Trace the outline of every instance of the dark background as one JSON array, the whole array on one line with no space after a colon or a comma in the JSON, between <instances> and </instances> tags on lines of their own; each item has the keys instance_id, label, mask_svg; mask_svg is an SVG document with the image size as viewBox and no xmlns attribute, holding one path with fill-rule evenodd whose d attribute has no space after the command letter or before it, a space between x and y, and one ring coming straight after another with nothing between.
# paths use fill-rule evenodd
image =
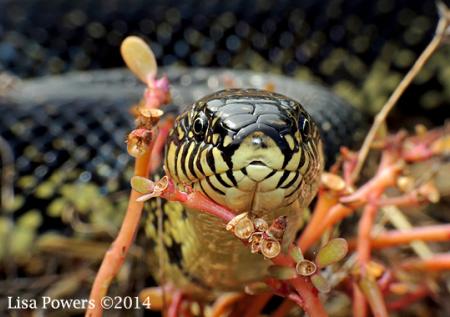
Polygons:
<instances>
[{"instance_id":1,"label":"dark background","mask_svg":"<svg viewBox=\"0 0 450 317\"><path fill-rule=\"evenodd\" d=\"M274 72L324 82L354 104L372 113L379 109L389 94L431 38L437 21L437 12L434 1L392 1L388 0L368 1L235 1L151 1L131 0L64 1L58 0L24 1L5 0L0 2L0 69L7 70L21 77L32 77L78 70L118 67L123 66L118 47L125 36L136 33L150 42L160 65L179 65L209 67L226 67ZM450 89L449 50L445 49L436 55L412 88L408 90L400 103L400 115L425 116L434 124L442 123L448 112Z\"/></svg>"}]
</instances>

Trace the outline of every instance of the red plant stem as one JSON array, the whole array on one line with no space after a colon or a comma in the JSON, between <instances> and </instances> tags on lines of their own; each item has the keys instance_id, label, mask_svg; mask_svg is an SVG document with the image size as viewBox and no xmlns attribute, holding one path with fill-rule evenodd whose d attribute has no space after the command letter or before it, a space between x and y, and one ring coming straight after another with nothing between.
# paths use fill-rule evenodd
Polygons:
<instances>
[{"instance_id":1,"label":"red plant stem","mask_svg":"<svg viewBox=\"0 0 450 317\"><path fill-rule=\"evenodd\" d=\"M253 297L250 303L248 308L245 313L244 317L249 317L260 316L262 310L267 303L273 295L272 293L265 293Z\"/></svg>"},{"instance_id":2,"label":"red plant stem","mask_svg":"<svg viewBox=\"0 0 450 317\"><path fill-rule=\"evenodd\" d=\"M400 264L400 267L406 270L410 270L433 271L437 271L450 270L450 253L443 253L439 254L436 254L429 258L425 259L415 258L406 260Z\"/></svg>"},{"instance_id":3,"label":"red plant stem","mask_svg":"<svg viewBox=\"0 0 450 317\"><path fill-rule=\"evenodd\" d=\"M363 293L370 306L372 313L374 317L388 317L388 313L384 299L383 295L376 281L370 276L365 275L361 278L359 282L360 289Z\"/></svg>"},{"instance_id":4,"label":"red plant stem","mask_svg":"<svg viewBox=\"0 0 450 317\"><path fill-rule=\"evenodd\" d=\"M242 300L243 299L245 295L240 293L228 293L220 296L219 297L215 302L211 310L210 317L220 317L224 315L230 307L240 300Z\"/></svg>"},{"instance_id":5,"label":"red plant stem","mask_svg":"<svg viewBox=\"0 0 450 317\"><path fill-rule=\"evenodd\" d=\"M367 303L363 293L361 291L359 287L356 283L357 282L353 282L353 300L352 305L353 313L353 317L363 317L367 316Z\"/></svg>"},{"instance_id":6,"label":"red plant stem","mask_svg":"<svg viewBox=\"0 0 450 317\"><path fill-rule=\"evenodd\" d=\"M319 239L326 230L347 216L354 212L354 209L338 203L332 207L327 211L328 213L325 219L322 219L322 221L313 227L308 224L304 232L300 237L298 243L299 247L305 252ZM307 228L310 227L310 229Z\"/></svg>"},{"instance_id":7,"label":"red plant stem","mask_svg":"<svg viewBox=\"0 0 450 317\"><path fill-rule=\"evenodd\" d=\"M349 205L340 204L339 203L326 210L317 210L322 216L322 214L326 215L324 219L319 219L322 221L313 224L309 223L300 237L298 243L303 252L305 252L321 237L325 230L331 227L355 211L355 209L366 203L370 195L375 191L391 186L395 184L396 176L401 167L401 164L392 164L393 158L391 153L385 152L390 154L384 154L377 173L371 180L362 186L359 190L352 194L341 198L341 201Z\"/></svg>"},{"instance_id":8,"label":"red plant stem","mask_svg":"<svg viewBox=\"0 0 450 317\"><path fill-rule=\"evenodd\" d=\"M271 315L271 317L285 317L295 305L295 303L288 299L285 299L282 303Z\"/></svg>"},{"instance_id":9,"label":"red plant stem","mask_svg":"<svg viewBox=\"0 0 450 317\"><path fill-rule=\"evenodd\" d=\"M301 300L299 300L293 296L287 296L291 299L304 309L308 316L313 317L319 317L328 316L323 305L320 300L317 289L313 286L309 278L299 277L287 281L297 292ZM276 265L294 267L295 263L291 257L281 254L278 256L271 260ZM273 286L269 282L268 285ZM295 295L294 293L289 295ZM290 253L290 250L287 252Z\"/></svg>"},{"instance_id":10,"label":"red plant stem","mask_svg":"<svg viewBox=\"0 0 450 317\"><path fill-rule=\"evenodd\" d=\"M212 201L203 194L199 192L195 192L188 193L179 191L175 186L171 180L169 180L169 186L161 195L162 198L173 201L178 201L187 207L215 216L223 220L225 224L227 223L237 215L231 211L231 210Z\"/></svg>"},{"instance_id":11,"label":"red plant stem","mask_svg":"<svg viewBox=\"0 0 450 317\"><path fill-rule=\"evenodd\" d=\"M420 198L418 193L417 191L413 191L407 194L395 197L385 197L380 199L378 203L379 206L387 206L408 207L412 207L417 206L426 201L424 198Z\"/></svg>"},{"instance_id":12,"label":"red plant stem","mask_svg":"<svg viewBox=\"0 0 450 317\"><path fill-rule=\"evenodd\" d=\"M358 224L357 247L357 257L360 273L359 279L362 289L358 288L358 292L362 291L365 297L369 302L373 314L377 317L387 317L388 315L382 295L377 285L368 274L367 269L371 256L371 251L370 236L378 209L377 201L379 200L385 189L387 187L395 183L396 173L395 165L391 164L394 158L390 152L386 151L384 153L376 175L371 183L375 183L379 186L374 186L371 192L364 198L367 202L363 210L363 214ZM363 300L359 296L354 298L355 306L364 305ZM353 288L357 287L354 282ZM378 184L375 180L379 180Z\"/></svg>"},{"instance_id":13,"label":"red plant stem","mask_svg":"<svg viewBox=\"0 0 450 317\"><path fill-rule=\"evenodd\" d=\"M398 173L402 167L401 163L396 164L392 162L394 159L393 154L387 151L382 154L384 154L376 175L368 182L361 187L354 193L348 196L345 196L339 200L343 203L362 203L366 202L370 195L375 189L380 188L386 188L395 185L396 177Z\"/></svg>"},{"instance_id":14,"label":"red plant stem","mask_svg":"<svg viewBox=\"0 0 450 317\"><path fill-rule=\"evenodd\" d=\"M113 278L117 275L126 257L128 250L132 243L141 217L143 207L144 203L135 201L141 194L131 189L128 207L118 235L105 255L96 277L90 293L90 299L94 304L92 308L89 306L86 312L86 316L91 317L98 317L102 315L102 311L101 300L106 294ZM145 177L148 173L148 163L153 145L152 141L147 152L135 160L135 175Z\"/></svg>"},{"instance_id":15,"label":"red plant stem","mask_svg":"<svg viewBox=\"0 0 450 317\"><path fill-rule=\"evenodd\" d=\"M372 228L378 209L375 203L370 203L365 206L363 213L358 226L357 249L358 262L360 263L361 274L365 275L366 266L370 260L370 236ZM377 193L374 198L380 195Z\"/></svg>"},{"instance_id":16,"label":"red plant stem","mask_svg":"<svg viewBox=\"0 0 450 317\"><path fill-rule=\"evenodd\" d=\"M324 189L321 189L318 195L318 200L313 212L310 220L297 244L302 250L306 251L313 242L312 238L316 239L315 231L318 226L320 226L323 221L326 217L331 207L337 203L337 197L330 192Z\"/></svg>"},{"instance_id":17,"label":"red plant stem","mask_svg":"<svg viewBox=\"0 0 450 317\"><path fill-rule=\"evenodd\" d=\"M389 286L393 280L394 277L391 271L392 270L386 270L383 275L377 280L378 286L381 292L385 292L388 290Z\"/></svg>"},{"instance_id":18,"label":"red plant stem","mask_svg":"<svg viewBox=\"0 0 450 317\"><path fill-rule=\"evenodd\" d=\"M372 248L375 248L379 249L394 246L405 244L409 243L416 240L431 241L450 241L450 224L444 224L442 225L436 225L400 230L394 230L383 232L372 238L370 243ZM356 240L349 240L349 249L354 249L356 245Z\"/></svg>"},{"instance_id":19,"label":"red plant stem","mask_svg":"<svg viewBox=\"0 0 450 317\"><path fill-rule=\"evenodd\" d=\"M163 160L163 152L166 140L171 129L174 123L173 117L169 117L164 120L158 124L159 131L155 141L154 150L152 151L152 155L149 162L150 166L149 165L149 170L150 174L156 171L160 167Z\"/></svg>"},{"instance_id":20,"label":"red plant stem","mask_svg":"<svg viewBox=\"0 0 450 317\"><path fill-rule=\"evenodd\" d=\"M311 317L324 317L328 315L318 295L318 291L314 287L308 278L299 277L288 281L293 286L300 296L303 301L303 308L307 314Z\"/></svg>"},{"instance_id":21,"label":"red plant stem","mask_svg":"<svg viewBox=\"0 0 450 317\"><path fill-rule=\"evenodd\" d=\"M402 310L411 304L423 298L427 297L430 293L429 287L423 286L412 292L396 300L387 303L387 308L392 311Z\"/></svg>"},{"instance_id":22,"label":"red plant stem","mask_svg":"<svg viewBox=\"0 0 450 317\"><path fill-rule=\"evenodd\" d=\"M172 301L170 305L168 310L167 317L179 317L180 315L180 311L183 298L183 294L179 291L175 291L175 292L173 295Z\"/></svg>"}]
</instances>

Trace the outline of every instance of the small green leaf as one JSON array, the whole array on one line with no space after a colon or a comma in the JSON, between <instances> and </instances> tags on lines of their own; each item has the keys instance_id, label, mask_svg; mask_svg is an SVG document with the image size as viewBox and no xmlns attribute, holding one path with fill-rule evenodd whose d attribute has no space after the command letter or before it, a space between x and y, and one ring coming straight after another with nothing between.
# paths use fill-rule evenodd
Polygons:
<instances>
[{"instance_id":1,"label":"small green leaf","mask_svg":"<svg viewBox=\"0 0 450 317\"><path fill-rule=\"evenodd\" d=\"M328 293L331 289L330 285L329 284L325 278L321 275L320 274L316 274L312 276L311 277L311 281L317 290L322 293Z\"/></svg>"},{"instance_id":2,"label":"small green leaf","mask_svg":"<svg viewBox=\"0 0 450 317\"><path fill-rule=\"evenodd\" d=\"M291 267L279 266L270 266L268 269L270 275L275 278L281 280L287 280L295 278L297 274L295 269Z\"/></svg>"},{"instance_id":3,"label":"small green leaf","mask_svg":"<svg viewBox=\"0 0 450 317\"><path fill-rule=\"evenodd\" d=\"M304 260L304 258L301 249L298 247L293 247L291 251L291 255L295 262L297 263L303 260Z\"/></svg>"},{"instance_id":4,"label":"small green leaf","mask_svg":"<svg viewBox=\"0 0 450 317\"><path fill-rule=\"evenodd\" d=\"M333 264L339 261L345 257L348 251L348 245L345 239L339 238L331 240L323 247L319 251L316 257L315 261L319 268L322 268L331 264Z\"/></svg>"},{"instance_id":5,"label":"small green leaf","mask_svg":"<svg viewBox=\"0 0 450 317\"><path fill-rule=\"evenodd\" d=\"M273 291L266 283L260 282L255 282L245 286L244 290L246 294L253 295L255 295L268 292Z\"/></svg>"},{"instance_id":6,"label":"small green leaf","mask_svg":"<svg viewBox=\"0 0 450 317\"><path fill-rule=\"evenodd\" d=\"M135 176L131 178L131 185L133 189L142 194L146 194L151 193L154 189L154 182L146 178L138 176Z\"/></svg>"}]
</instances>

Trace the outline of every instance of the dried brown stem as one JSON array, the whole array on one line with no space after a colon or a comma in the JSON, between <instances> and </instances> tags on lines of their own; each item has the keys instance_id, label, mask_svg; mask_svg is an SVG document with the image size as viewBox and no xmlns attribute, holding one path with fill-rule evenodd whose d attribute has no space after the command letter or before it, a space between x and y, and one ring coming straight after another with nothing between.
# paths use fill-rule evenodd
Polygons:
<instances>
[{"instance_id":1,"label":"dried brown stem","mask_svg":"<svg viewBox=\"0 0 450 317\"><path fill-rule=\"evenodd\" d=\"M396 88L381 110L376 116L373 124L365 139L363 144L358 154L358 157L356 165L351 175L352 180L355 181L358 177L373 142L379 129L385 121L387 117L405 91L430 58L441 44L446 37L446 30L449 25L449 19L447 15L443 14L440 18L434 35L431 41L416 61L410 70Z\"/></svg>"}]
</instances>

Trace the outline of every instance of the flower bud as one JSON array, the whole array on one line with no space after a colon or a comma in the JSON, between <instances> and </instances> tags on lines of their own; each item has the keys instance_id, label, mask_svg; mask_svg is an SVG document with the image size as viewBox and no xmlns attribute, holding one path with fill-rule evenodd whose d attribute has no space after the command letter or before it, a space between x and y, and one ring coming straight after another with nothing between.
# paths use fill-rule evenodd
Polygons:
<instances>
[{"instance_id":1,"label":"flower bud","mask_svg":"<svg viewBox=\"0 0 450 317\"><path fill-rule=\"evenodd\" d=\"M299 275L304 276L310 276L316 272L317 271L317 267L315 263L311 261L307 260L303 260L299 262L298 262L296 266L296 270Z\"/></svg>"},{"instance_id":2,"label":"flower bud","mask_svg":"<svg viewBox=\"0 0 450 317\"><path fill-rule=\"evenodd\" d=\"M248 213L243 213L239 215L238 215L231 220L226 226L226 230L231 231L239 238L242 239L249 239L252 234L255 231L253 223L248 216Z\"/></svg>"},{"instance_id":3,"label":"flower bud","mask_svg":"<svg viewBox=\"0 0 450 317\"><path fill-rule=\"evenodd\" d=\"M253 222L256 229L258 231L264 232L268 230L269 228L269 227L267 223L264 219L260 218L255 218Z\"/></svg>"},{"instance_id":4,"label":"flower bud","mask_svg":"<svg viewBox=\"0 0 450 317\"><path fill-rule=\"evenodd\" d=\"M261 251L263 255L267 258L273 258L279 255L281 251L281 247L280 243L276 240L272 239L268 238L270 239L263 239L263 241L261 247Z\"/></svg>"},{"instance_id":5,"label":"flower bud","mask_svg":"<svg viewBox=\"0 0 450 317\"><path fill-rule=\"evenodd\" d=\"M127 144L127 150L130 155L136 158L145 154L149 149L150 142L152 139L152 131L145 129L135 129L128 135Z\"/></svg>"}]
</instances>

